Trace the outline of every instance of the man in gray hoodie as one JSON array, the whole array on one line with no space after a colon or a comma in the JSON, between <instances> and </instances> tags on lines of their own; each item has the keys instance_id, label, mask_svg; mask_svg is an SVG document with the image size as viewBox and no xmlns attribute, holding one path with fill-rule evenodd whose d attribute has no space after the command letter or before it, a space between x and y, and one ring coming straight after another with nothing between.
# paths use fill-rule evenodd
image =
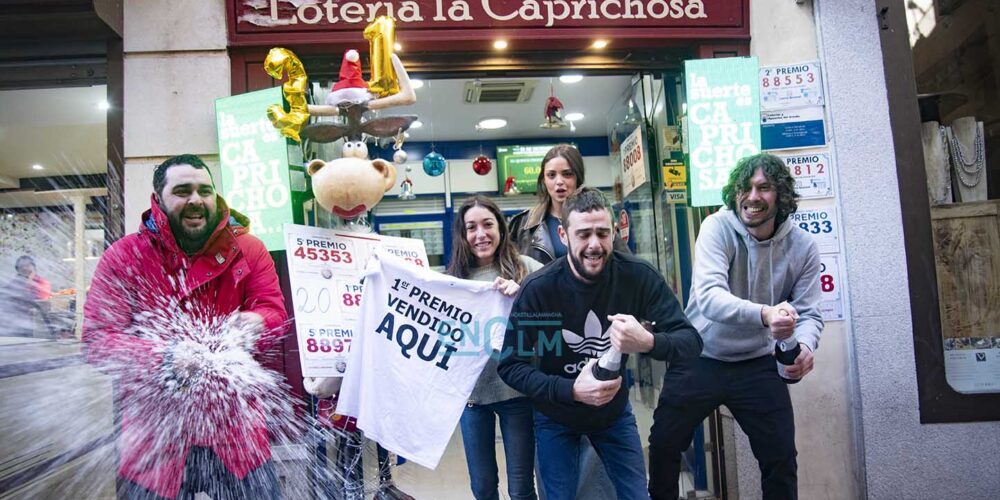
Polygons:
<instances>
[{"instance_id":1,"label":"man in gray hoodie","mask_svg":"<svg viewBox=\"0 0 1000 500\"><path fill-rule=\"evenodd\" d=\"M780 378L773 354L776 340L790 345L800 344L801 352L784 371L791 384L812 370L813 357L823 326L820 310L820 257L816 243L786 219L797 209L794 181L782 160L770 154L760 154L739 160L723 190L724 209L704 219L696 244L693 278L686 314L703 339L704 347L700 359L670 363L656 410L649 440L650 493L653 499L677 500L681 453L689 447L695 429L718 405L726 405L749 438L752 449L761 469L763 499L797 499L797 473L793 411L786 383Z\"/></svg>"}]
</instances>

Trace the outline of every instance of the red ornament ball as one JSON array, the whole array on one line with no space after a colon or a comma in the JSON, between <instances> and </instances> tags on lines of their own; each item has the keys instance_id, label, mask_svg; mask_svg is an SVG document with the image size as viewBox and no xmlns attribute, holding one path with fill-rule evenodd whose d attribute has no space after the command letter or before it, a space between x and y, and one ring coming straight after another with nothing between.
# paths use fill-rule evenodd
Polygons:
<instances>
[{"instance_id":1,"label":"red ornament ball","mask_svg":"<svg viewBox=\"0 0 1000 500\"><path fill-rule=\"evenodd\" d=\"M492 161L484 155L479 155L474 159L473 164L473 169L477 174L482 175L487 175L491 171L492 167Z\"/></svg>"}]
</instances>

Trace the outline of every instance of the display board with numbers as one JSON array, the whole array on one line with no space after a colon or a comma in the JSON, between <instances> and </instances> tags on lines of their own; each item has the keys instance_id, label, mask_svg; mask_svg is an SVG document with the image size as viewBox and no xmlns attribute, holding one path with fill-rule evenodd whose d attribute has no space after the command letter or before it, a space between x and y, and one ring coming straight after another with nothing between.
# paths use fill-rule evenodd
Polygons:
<instances>
[{"instance_id":1,"label":"display board with numbers","mask_svg":"<svg viewBox=\"0 0 1000 500\"><path fill-rule=\"evenodd\" d=\"M558 144L517 145L505 145L496 147L498 184L501 192L503 192L507 179L513 177L518 190L522 193L535 193L537 188L537 180L542 167L541 162L549 150ZM575 143L569 143L575 147Z\"/></svg>"},{"instance_id":2,"label":"display board with numbers","mask_svg":"<svg viewBox=\"0 0 1000 500\"><path fill-rule=\"evenodd\" d=\"M833 205L811 209L800 209L789 215L789 221L802 230L810 234L814 239L821 253L839 253L839 237L841 230L834 206Z\"/></svg>"},{"instance_id":3,"label":"display board with numbers","mask_svg":"<svg viewBox=\"0 0 1000 500\"><path fill-rule=\"evenodd\" d=\"M820 309L822 316L825 321L844 320L844 308L843 301L842 282L838 255L830 254L826 255L821 255L820 282L819 284L822 294Z\"/></svg>"},{"instance_id":4,"label":"display board with numbers","mask_svg":"<svg viewBox=\"0 0 1000 500\"><path fill-rule=\"evenodd\" d=\"M795 191L803 199L825 198L833 196L833 191L830 156L828 152L791 155L776 155L784 161L795 181Z\"/></svg>"},{"instance_id":5,"label":"display board with numbers","mask_svg":"<svg viewBox=\"0 0 1000 500\"><path fill-rule=\"evenodd\" d=\"M760 68L760 105L762 110L772 110L824 105L824 100L820 66L818 62L808 62L795 64Z\"/></svg>"},{"instance_id":6,"label":"display board with numbers","mask_svg":"<svg viewBox=\"0 0 1000 500\"><path fill-rule=\"evenodd\" d=\"M369 256L379 247L420 267L429 267L424 244L421 240L342 231L306 226L286 224L284 229L296 331L303 375L309 377L341 377L346 370L348 356L355 333L354 325L358 318L363 287L361 281Z\"/></svg>"},{"instance_id":7,"label":"display board with numbers","mask_svg":"<svg viewBox=\"0 0 1000 500\"><path fill-rule=\"evenodd\" d=\"M634 131L623 141L620 147L620 160L623 192L623 196L627 196L639 186L646 182L646 160L643 145L642 127L636 127Z\"/></svg>"}]
</instances>

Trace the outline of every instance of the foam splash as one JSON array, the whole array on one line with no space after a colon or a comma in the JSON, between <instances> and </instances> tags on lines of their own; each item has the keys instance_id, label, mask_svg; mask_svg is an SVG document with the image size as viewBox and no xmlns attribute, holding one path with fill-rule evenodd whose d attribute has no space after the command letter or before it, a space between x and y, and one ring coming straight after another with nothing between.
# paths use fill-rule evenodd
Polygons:
<instances>
[{"instance_id":1,"label":"foam splash","mask_svg":"<svg viewBox=\"0 0 1000 500\"><path fill-rule=\"evenodd\" d=\"M157 301L160 307L136 315L124 334L143 341L160 363L138 357L147 351L120 349L95 362L94 367L78 366L72 370L87 374L87 383L102 380L101 390L76 386L70 381L59 387L24 384L15 400L33 401L19 408L5 403L2 413L7 444L21 447L20 455L47 456L52 449L84 449L93 446L93 437L104 438L102 450L85 455L67 481L55 482L47 478L66 464L55 463L27 484L15 484L13 491L36 491L46 497L86 494L85 498L99 498L114 493L113 477L121 461L113 449L115 425L105 418L111 405L108 378L114 381L118 417L125 425L117 437L117 445L124 449L142 449L131 467L135 470L161 467L163 460L195 445L209 447L221 440L236 447L259 438L249 430L262 423L266 427L284 498L392 498L381 493L375 445L356 434L323 427L293 394L283 375L265 366L276 352L253 355L253 347L258 336L252 324L240 321L238 312L217 317L165 298ZM50 415L68 404L75 406L72 413L81 417L67 422ZM185 365L184 376L178 376L177 364ZM236 498L260 498L253 494L242 496ZM324 444L327 454L318 452ZM254 452L243 449L245 457Z\"/></svg>"}]
</instances>

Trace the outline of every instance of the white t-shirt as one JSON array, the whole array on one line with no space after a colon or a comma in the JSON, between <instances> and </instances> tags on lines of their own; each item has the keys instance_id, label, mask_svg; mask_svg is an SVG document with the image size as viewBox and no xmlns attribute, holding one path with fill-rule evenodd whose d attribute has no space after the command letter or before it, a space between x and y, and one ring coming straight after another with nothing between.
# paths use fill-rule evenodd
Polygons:
<instances>
[{"instance_id":1,"label":"white t-shirt","mask_svg":"<svg viewBox=\"0 0 1000 500\"><path fill-rule=\"evenodd\" d=\"M360 316L338 402L337 414L357 417L357 424L367 437L380 443L384 448L431 469L435 468L442 456L480 374L493 350L494 337L503 338L513 300L494 290L491 283L462 280L417 267L380 250L372 256L366 269Z\"/></svg>"}]
</instances>

